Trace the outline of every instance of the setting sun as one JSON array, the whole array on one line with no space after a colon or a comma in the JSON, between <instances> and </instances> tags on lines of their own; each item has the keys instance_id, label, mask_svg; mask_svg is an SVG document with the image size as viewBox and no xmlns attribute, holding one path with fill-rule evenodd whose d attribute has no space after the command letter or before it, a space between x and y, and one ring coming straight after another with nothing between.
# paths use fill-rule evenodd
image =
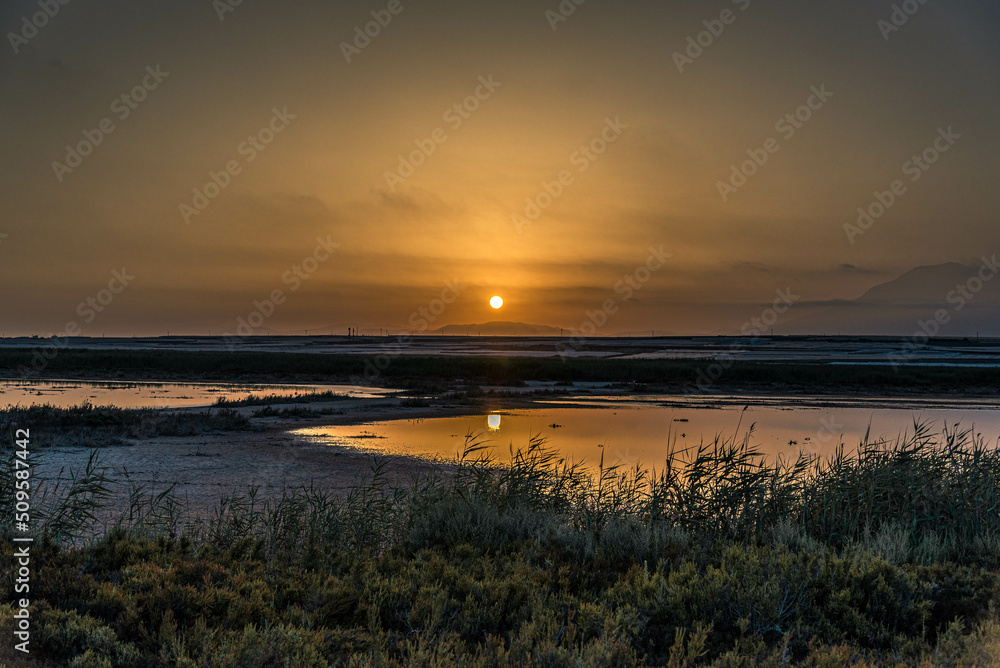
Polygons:
<instances>
[{"instance_id":1,"label":"setting sun","mask_svg":"<svg viewBox=\"0 0 1000 668\"><path fill-rule=\"evenodd\" d=\"M1000 188L996 187L1000 98L1000 0L670 1L505 0L243 2L234 0L112 1L0 0L0 177L0 432L12 446L0 460L1 542L17 555L17 578L2 585L0 665L149 665L264 665L438 664L531 663L646 665L882 664L1000 666L1000 440ZM95 587L74 577L84 562Z\"/></svg>"}]
</instances>

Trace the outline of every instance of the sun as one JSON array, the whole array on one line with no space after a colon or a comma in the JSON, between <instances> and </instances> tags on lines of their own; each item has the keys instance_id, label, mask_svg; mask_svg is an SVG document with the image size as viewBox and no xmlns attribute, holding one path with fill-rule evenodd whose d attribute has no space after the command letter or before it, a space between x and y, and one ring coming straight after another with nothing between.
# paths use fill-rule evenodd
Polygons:
<instances>
[{"instance_id":1,"label":"sun","mask_svg":"<svg viewBox=\"0 0 1000 668\"><path fill-rule=\"evenodd\" d=\"M494 309L499 309L504 305L504 300L499 296L493 296L490 300L490 306Z\"/></svg>"}]
</instances>

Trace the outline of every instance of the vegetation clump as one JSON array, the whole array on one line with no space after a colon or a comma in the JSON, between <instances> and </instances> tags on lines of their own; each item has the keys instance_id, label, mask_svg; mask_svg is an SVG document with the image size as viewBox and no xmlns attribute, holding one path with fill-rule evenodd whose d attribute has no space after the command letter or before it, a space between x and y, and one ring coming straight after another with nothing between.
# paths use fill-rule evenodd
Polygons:
<instances>
[{"instance_id":1,"label":"vegetation clump","mask_svg":"<svg viewBox=\"0 0 1000 668\"><path fill-rule=\"evenodd\" d=\"M751 446L752 434L673 454L661 470L601 464L595 474L563 460L538 437L502 467L473 438L452 470L402 487L391 486L377 463L369 481L341 496L314 486L288 491L279 499L260 498L254 490L224 498L210 517L191 521L168 492L155 497L133 489L132 508L115 521L99 528L90 509L102 502L100 468L94 461L77 479L73 504L56 494L42 510L32 578L33 666L251 666L416 665L521 666L988 666L1000 664L1000 454L964 431L933 437L919 424L913 435L896 443L874 442L827 460L772 461ZM3 632L10 633L11 601L1 599ZM2 592L13 592L12 572L3 573ZM0 660L18 661L6 648Z\"/></svg>"},{"instance_id":2,"label":"vegetation clump","mask_svg":"<svg viewBox=\"0 0 1000 668\"><path fill-rule=\"evenodd\" d=\"M65 409L49 405L15 406L0 409L0 431L13 433L14 425L28 425L36 435L42 437L39 442L70 445L100 446L124 444L133 439L141 439L159 436L190 436L208 432L245 431L254 429L248 417L230 408L198 410L163 410L151 408L132 409L85 404Z\"/></svg>"},{"instance_id":3,"label":"vegetation clump","mask_svg":"<svg viewBox=\"0 0 1000 668\"><path fill-rule=\"evenodd\" d=\"M331 391L312 391L310 392L297 392L292 395L285 395L273 394L263 395L251 394L245 397L237 399L230 399L223 397L216 400L215 405L219 407L230 408L252 406L262 406L266 407L275 405L286 404L323 403L348 400L352 398L349 394Z\"/></svg>"}]
</instances>

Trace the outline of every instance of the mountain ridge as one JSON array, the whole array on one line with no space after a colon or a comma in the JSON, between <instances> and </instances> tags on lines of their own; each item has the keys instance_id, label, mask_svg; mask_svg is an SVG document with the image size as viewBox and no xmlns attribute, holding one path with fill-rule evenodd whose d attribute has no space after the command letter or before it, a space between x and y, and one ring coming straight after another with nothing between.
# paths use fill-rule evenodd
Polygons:
<instances>
[{"instance_id":1,"label":"mountain ridge","mask_svg":"<svg viewBox=\"0 0 1000 668\"><path fill-rule=\"evenodd\" d=\"M492 321L486 323L447 325L427 333L431 335L472 335L481 334L491 336L559 336L565 331L557 327L510 321Z\"/></svg>"}]
</instances>

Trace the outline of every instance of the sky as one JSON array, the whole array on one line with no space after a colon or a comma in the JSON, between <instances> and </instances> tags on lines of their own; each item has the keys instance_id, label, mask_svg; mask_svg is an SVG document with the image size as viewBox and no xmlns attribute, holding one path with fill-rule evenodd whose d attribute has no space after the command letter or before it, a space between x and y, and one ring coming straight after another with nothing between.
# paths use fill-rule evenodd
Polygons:
<instances>
[{"instance_id":1,"label":"sky","mask_svg":"<svg viewBox=\"0 0 1000 668\"><path fill-rule=\"evenodd\" d=\"M731 331L791 290L800 306L853 298L918 266L957 263L974 267L1000 249L997 112L1000 108L1000 6L988 0L919 3L720 0L712 2L411 0L363 2L232 0L5 1L0 8L0 335L160 335L318 331L345 333L348 326L423 331L450 324L507 320L571 328L593 321L599 333L649 330L685 334ZM858 207L880 213L860 228ZM494 294L506 301L497 312L487 303Z\"/></svg>"}]
</instances>

